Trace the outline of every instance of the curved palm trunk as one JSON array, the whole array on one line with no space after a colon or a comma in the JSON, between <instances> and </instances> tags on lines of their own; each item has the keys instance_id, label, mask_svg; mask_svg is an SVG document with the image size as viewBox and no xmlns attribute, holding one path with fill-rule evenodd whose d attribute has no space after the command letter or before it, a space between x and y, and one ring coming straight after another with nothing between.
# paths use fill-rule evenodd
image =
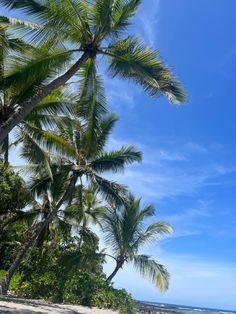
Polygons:
<instances>
[{"instance_id":1,"label":"curved palm trunk","mask_svg":"<svg viewBox=\"0 0 236 314\"><path fill-rule=\"evenodd\" d=\"M122 261L117 261L116 264L116 266L114 270L107 279L108 280L105 280L110 282L115 276L119 270L121 267L122 269L122 267L124 263L123 261L121 262Z\"/></svg>"},{"instance_id":2,"label":"curved palm trunk","mask_svg":"<svg viewBox=\"0 0 236 314\"><path fill-rule=\"evenodd\" d=\"M51 222L64 202L68 197L74 188L77 181L79 175L78 173L74 173L71 178L70 182L64 194L60 200L57 204L54 209L42 223L39 229L34 232L28 241L24 244L22 248L18 253L15 259L4 278L0 281L0 295L3 294L7 294L8 288L12 277L16 271L21 262L31 246L33 245L41 233Z\"/></svg>"},{"instance_id":3,"label":"curved palm trunk","mask_svg":"<svg viewBox=\"0 0 236 314\"><path fill-rule=\"evenodd\" d=\"M37 104L44 98L48 95L53 91L69 80L82 66L88 59L90 57L90 53L87 51L88 52L84 52L80 59L65 73L57 78L46 86L41 89L38 93L29 100L22 103L20 109L16 112L5 122L0 126L0 143L1 143L10 131L20 122L22 122L31 111L34 107Z\"/></svg>"}]
</instances>

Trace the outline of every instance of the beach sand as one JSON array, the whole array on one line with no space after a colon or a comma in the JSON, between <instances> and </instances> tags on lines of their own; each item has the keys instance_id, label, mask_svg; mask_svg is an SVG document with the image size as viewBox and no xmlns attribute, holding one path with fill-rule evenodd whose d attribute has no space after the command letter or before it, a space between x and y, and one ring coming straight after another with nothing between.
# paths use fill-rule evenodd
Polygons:
<instances>
[{"instance_id":1,"label":"beach sand","mask_svg":"<svg viewBox=\"0 0 236 314\"><path fill-rule=\"evenodd\" d=\"M118 314L118 312L108 310L104 310L96 308L89 308L81 306L60 304L49 303L45 301L37 300L33 300L20 298L16 298L7 296L0 296L0 313L3 314L15 313L18 314L57 314L57 313L62 314Z\"/></svg>"}]
</instances>

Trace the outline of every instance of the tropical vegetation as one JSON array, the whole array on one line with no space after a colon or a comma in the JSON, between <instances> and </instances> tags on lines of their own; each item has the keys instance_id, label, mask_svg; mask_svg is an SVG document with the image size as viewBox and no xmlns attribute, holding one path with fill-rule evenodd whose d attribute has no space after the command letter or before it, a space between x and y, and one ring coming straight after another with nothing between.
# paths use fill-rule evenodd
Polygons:
<instances>
[{"instance_id":1,"label":"tropical vegetation","mask_svg":"<svg viewBox=\"0 0 236 314\"><path fill-rule=\"evenodd\" d=\"M126 31L142 0L138 0L0 0L0 4L11 10L21 10L26 20L0 16L0 229L0 293L5 294L9 289L17 295L35 298L42 298L58 302L67 302L118 309L123 313L135 313L135 304L130 295L113 287L112 281L117 272L127 263L131 263L143 275L148 278L163 292L168 288L169 274L165 267L150 256L139 253L144 246L174 231L168 223L155 220L155 211L152 205L142 207L141 200L130 194L127 186L114 180L116 173L125 170L127 166L142 160L142 153L134 146L123 146L113 150L109 149L109 138L118 119L117 114L109 112L103 79L98 72L105 56L108 67L107 73L112 77L130 80L139 85L151 96L165 95L171 102L180 103L185 101L186 95L182 85L160 58L157 51L146 47L140 38ZM115 261L115 269L107 278L103 271L103 265L109 257ZM15 168L10 165L11 155L16 149L23 164ZM108 246L105 250L98 239L103 238ZM148 223L147 218L152 218L152 223Z\"/></svg>"}]
</instances>

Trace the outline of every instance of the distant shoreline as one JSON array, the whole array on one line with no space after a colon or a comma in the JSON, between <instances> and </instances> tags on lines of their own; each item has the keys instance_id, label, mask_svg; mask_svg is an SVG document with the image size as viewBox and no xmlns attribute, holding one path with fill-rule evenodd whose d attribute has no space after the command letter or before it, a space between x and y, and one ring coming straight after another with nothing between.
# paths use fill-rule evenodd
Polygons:
<instances>
[{"instance_id":1,"label":"distant shoreline","mask_svg":"<svg viewBox=\"0 0 236 314\"><path fill-rule=\"evenodd\" d=\"M137 307L140 313L144 314L148 313L155 314L190 314L194 313L205 314L236 314L236 311L232 310L227 310L217 309L207 308L188 306L182 305L166 304L162 304L153 302L143 301L137 301Z\"/></svg>"}]
</instances>

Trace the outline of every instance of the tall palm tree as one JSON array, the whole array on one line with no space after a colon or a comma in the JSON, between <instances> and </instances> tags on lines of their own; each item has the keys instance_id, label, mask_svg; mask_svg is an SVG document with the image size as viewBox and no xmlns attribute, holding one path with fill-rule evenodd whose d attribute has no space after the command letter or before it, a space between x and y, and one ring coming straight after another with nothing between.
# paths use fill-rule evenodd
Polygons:
<instances>
[{"instance_id":1,"label":"tall palm tree","mask_svg":"<svg viewBox=\"0 0 236 314\"><path fill-rule=\"evenodd\" d=\"M107 243L111 248L113 255L107 255L114 259L116 263L116 266L114 270L106 280L111 281L124 264L129 263L133 264L136 269L144 276L149 278L161 291L165 291L168 287L169 275L165 267L157 262L147 255L139 254L140 249L145 245L155 240L162 235L171 233L173 230L171 226L167 222L160 221L153 223L145 227L145 220L154 217L155 213L153 205L145 206L142 210L140 206L141 199L137 199L130 195L127 204L117 207L111 207L107 209L102 216L101 221L105 235L105 239Z\"/></svg>"},{"instance_id":2,"label":"tall palm tree","mask_svg":"<svg viewBox=\"0 0 236 314\"><path fill-rule=\"evenodd\" d=\"M52 209L45 219L32 233L29 239L23 246L5 277L0 283L0 293L6 293L10 280L27 252L34 243L55 217L63 205L70 204L73 198L73 193L78 182L82 189L89 183L95 193L97 192L103 196L105 200L110 200L114 202L118 205L124 202L126 198L126 187L100 176L105 172L113 172L122 171L126 165L141 160L142 154L133 146L126 147L106 153L105 148L109 135L112 130L117 119L115 115L107 113L106 102L102 82L96 71L94 60L90 59L85 65L81 74L81 83L80 100L76 110L79 117L81 117L80 121L66 125L62 124L58 120L58 125L54 132L49 130L50 135L60 136L61 140L67 143L67 153L60 156L59 157L51 154L49 159L51 170L51 175L44 167L39 173L37 164L40 160L40 156L35 151L35 146L30 142L23 142L22 149L22 155L32 163L37 165L34 169L34 165L29 169L34 170L33 174L31 191L41 195L49 189L52 184L54 185L56 190L62 190L61 196L53 202ZM38 141L37 145L42 149L47 145L47 137L42 137L36 129L30 130Z\"/></svg>"},{"instance_id":3,"label":"tall palm tree","mask_svg":"<svg viewBox=\"0 0 236 314\"><path fill-rule=\"evenodd\" d=\"M16 24L26 29L28 39L41 46L46 41L50 41L52 46L61 44L60 51L57 55L67 61L72 58L73 62L62 74L56 65L57 72L54 77L46 81L36 94L22 103L18 111L13 113L9 119L0 125L0 143L14 127L25 118L38 102L60 86L72 78L83 66L87 60L100 61L99 55L107 57L108 63L108 70L112 77L118 76L124 79L130 79L139 85L152 96L166 95L170 101L185 102L185 93L180 83L173 75L167 66L163 64L157 51L146 48L140 39L135 36L125 36L124 32L130 24L133 17L142 1L138 0L95 0L91 1L83 0L20 0L0 0L0 3L10 9L21 9L27 14L33 23L26 23L16 19L1 17L5 24ZM54 66L55 56L47 55L33 58L22 63L18 70L11 73L7 76L4 85L10 85L17 86L37 73Z\"/></svg>"}]
</instances>

